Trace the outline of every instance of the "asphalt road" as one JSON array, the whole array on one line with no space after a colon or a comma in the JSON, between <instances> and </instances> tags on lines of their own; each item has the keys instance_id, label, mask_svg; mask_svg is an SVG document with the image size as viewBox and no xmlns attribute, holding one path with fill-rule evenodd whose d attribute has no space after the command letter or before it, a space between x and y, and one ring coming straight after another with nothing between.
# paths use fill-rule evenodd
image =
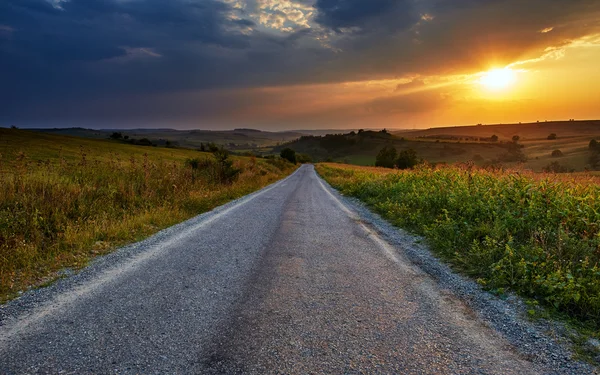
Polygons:
<instances>
[{"instance_id":1,"label":"asphalt road","mask_svg":"<svg viewBox=\"0 0 600 375\"><path fill-rule=\"evenodd\" d=\"M207 374L359 374L537 374L557 371L529 361L506 339L478 317L465 303L410 261L397 246L390 245L322 183L310 165L303 166L291 176L259 192L167 230L103 258L79 274L65 278L51 286L27 294L3 307L0 318L0 374L42 373L80 374L85 373L151 374L178 373Z\"/></svg>"}]
</instances>

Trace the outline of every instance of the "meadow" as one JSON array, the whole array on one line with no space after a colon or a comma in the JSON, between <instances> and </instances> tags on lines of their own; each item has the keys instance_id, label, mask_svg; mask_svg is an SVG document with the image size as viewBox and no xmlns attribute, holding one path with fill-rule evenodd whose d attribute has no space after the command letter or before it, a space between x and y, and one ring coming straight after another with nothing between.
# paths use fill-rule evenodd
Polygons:
<instances>
[{"instance_id":1,"label":"meadow","mask_svg":"<svg viewBox=\"0 0 600 375\"><path fill-rule=\"evenodd\" d=\"M281 159L230 157L223 153L212 154L189 150L136 146L105 140L86 139L13 129L0 129L0 300L7 300L28 287L42 284L57 278L61 269L83 267L95 256L109 252L122 245L139 240L158 231L261 188L290 174L297 167Z\"/></svg>"},{"instance_id":2,"label":"meadow","mask_svg":"<svg viewBox=\"0 0 600 375\"><path fill-rule=\"evenodd\" d=\"M528 171L479 169L472 164L434 167L422 164L413 170L398 170L324 163L316 165L318 173L333 186L346 195L358 198L395 225L409 230L426 238L432 250L459 271L474 278L484 287L500 294L511 291L526 297L530 302L577 319L592 328L597 334L600 329L600 178L588 175L536 174Z\"/></svg>"}]
</instances>

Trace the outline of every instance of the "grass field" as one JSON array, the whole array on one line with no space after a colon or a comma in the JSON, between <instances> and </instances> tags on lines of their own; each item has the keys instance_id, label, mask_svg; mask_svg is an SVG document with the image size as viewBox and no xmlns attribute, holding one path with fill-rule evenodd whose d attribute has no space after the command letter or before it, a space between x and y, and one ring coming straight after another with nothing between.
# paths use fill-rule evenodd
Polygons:
<instances>
[{"instance_id":1,"label":"grass field","mask_svg":"<svg viewBox=\"0 0 600 375\"><path fill-rule=\"evenodd\" d=\"M501 293L510 290L558 312L565 313L591 327L597 337L600 332L600 178L588 175L556 175L509 171L494 171L475 168L471 165L432 167L425 166L405 171L334 164L317 164L317 172L343 194L359 198L395 225L411 230L427 238L433 250L457 269L474 278L485 287Z\"/></svg>"},{"instance_id":2,"label":"grass field","mask_svg":"<svg viewBox=\"0 0 600 375\"><path fill-rule=\"evenodd\" d=\"M124 136L138 140L144 138L148 139L153 143L164 146L167 140L174 145L186 148L197 149L204 143L215 143L233 151L240 152L246 151L263 152L278 144L296 139L304 134L292 131L274 132L261 131L250 129L222 130L201 130L149 129L127 129L118 131ZM58 135L65 135L104 140L108 139L114 130L99 130L79 128L60 128L56 129L35 129L36 131Z\"/></svg>"},{"instance_id":3,"label":"grass field","mask_svg":"<svg viewBox=\"0 0 600 375\"><path fill-rule=\"evenodd\" d=\"M212 154L188 150L127 145L109 141L78 138L11 129L0 129L0 300L5 300L27 287L41 284L57 277L57 272L65 267L81 268L95 255L106 253L123 244L138 240L169 226L259 189L291 173L296 167L280 159L233 158L218 161Z\"/></svg>"}]
</instances>

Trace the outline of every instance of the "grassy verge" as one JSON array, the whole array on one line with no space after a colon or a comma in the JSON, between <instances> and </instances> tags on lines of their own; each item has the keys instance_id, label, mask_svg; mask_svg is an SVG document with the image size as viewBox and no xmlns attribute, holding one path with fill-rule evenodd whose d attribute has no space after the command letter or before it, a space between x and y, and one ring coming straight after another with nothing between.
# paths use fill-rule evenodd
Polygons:
<instances>
[{"instance_id":1,"label":"grassy verge","mask_svg":"<svg viewBox=\"0 0 600 375\"><path fill-rule=\"evenodd\" d=\"M500 292L511 290L548 308L576 319L598 335L600 324L600 187L596 177L548 175L518 172L481 170L466 166L432 168L422 167L412 171L406 171L327 164L319 164L316 169L322 177L344 194L356 197L365 202L393 224L406 228L427 238L433 251L460 271L474 278L487 288Z\"/></svg>"},{"instance_id":2,"label":"grassy verge","mask_svg":"<svg viewBox=\"0 0 600 375\"><path fill-rule=\"evenodd\" d=\"M81 268L95 255L106 253L123 244L138 240L169 226L259 189L291 173L296 167L280 159L231 158L188 150L170 149L127 145L106 141L51 135L12 129L0 129L0 300L6 300L25 288L34 285L40 285L56 277L57 271L65 267Z\"/></svg>"}]
</instances>

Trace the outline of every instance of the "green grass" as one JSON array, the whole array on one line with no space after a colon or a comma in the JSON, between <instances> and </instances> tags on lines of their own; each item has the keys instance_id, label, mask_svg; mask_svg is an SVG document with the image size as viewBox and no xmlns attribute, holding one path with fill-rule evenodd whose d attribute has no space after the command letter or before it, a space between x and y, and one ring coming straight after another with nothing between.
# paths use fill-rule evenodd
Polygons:
<instances>
[{"instance_id":1,"label":"green grass","mask_svg":"<svg viewBox=\"0 0 600 375\"><path fill-rule=\"evenodd\" d=\"M217 162L213 155L189 150L136 146L107 141L86 139L10 129L0 129L0 300L5 300L28 287L43 284L57 277L57 271L65 267L81 268L94 256L108 252L121 245L141 239L155 232L261 188L291 173L296 167L279 159L272 160L236 157L232 158L232 167ZM233 175L231 168L238 170L236 178L229 182L228 177Z\"/></svg>"},{"instance_id":2,"label":"green grass","mask_svg":"<svg viewBox=\"0 0 600 375\"><path fill-rule=\"evenodd\" d=\"M460 271L474 278L483 286L500 293L509 290L536 301L547 308L574 318L592 328L597 336L600 331L600 188L598 178L587 175L564 176L505 171L481 170L468 165L432 168L424 166L411 171L405 171L326 164L319 164L316 169L326 180L343 193L361 199L392 223L424 236L437 254Z\"/></svg>"}]
</instances>

